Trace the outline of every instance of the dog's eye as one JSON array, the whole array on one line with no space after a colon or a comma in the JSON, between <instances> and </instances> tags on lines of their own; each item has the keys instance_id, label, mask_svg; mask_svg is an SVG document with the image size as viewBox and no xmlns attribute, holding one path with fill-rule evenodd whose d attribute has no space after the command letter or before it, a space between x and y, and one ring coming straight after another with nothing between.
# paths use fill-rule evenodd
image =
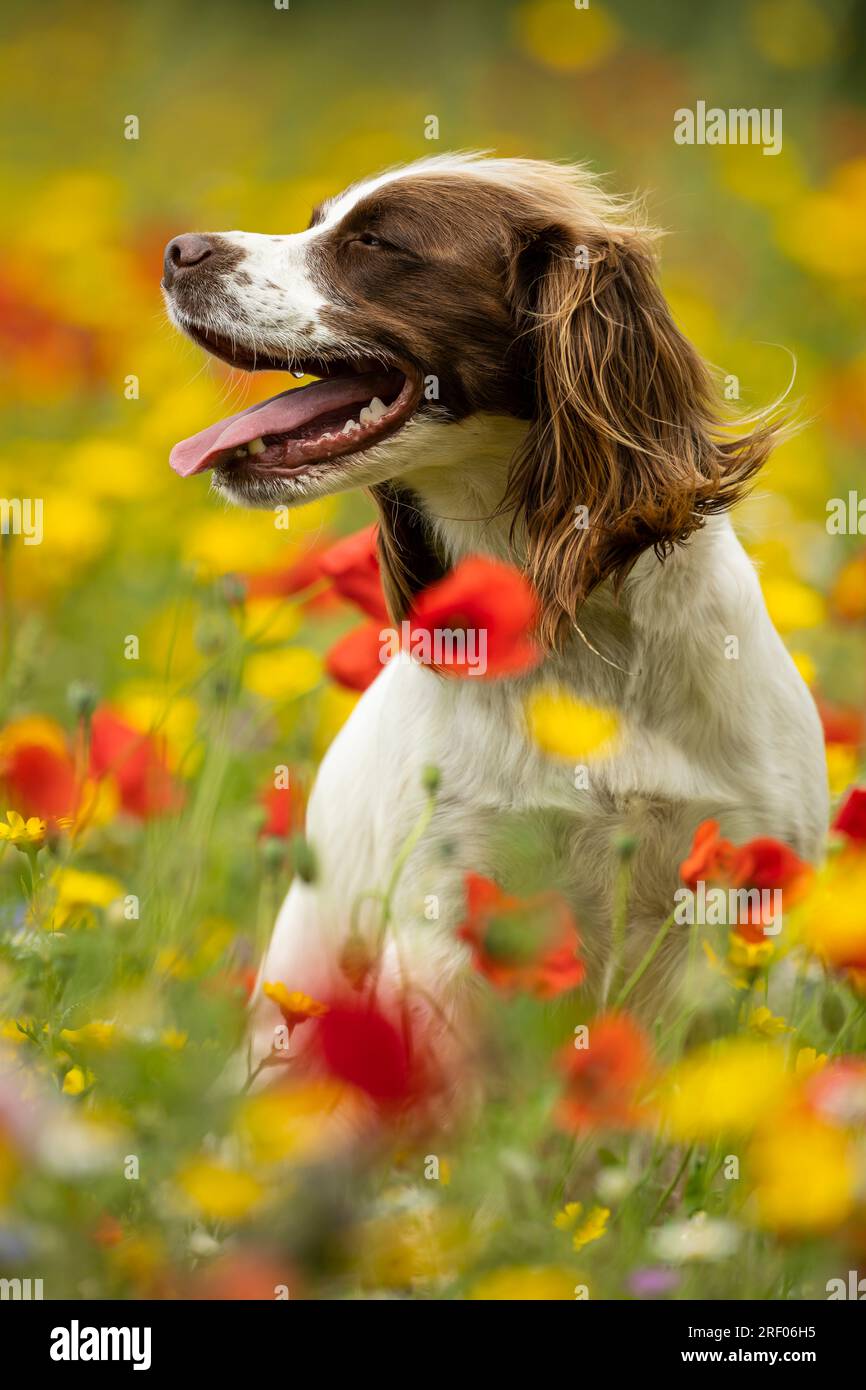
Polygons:
<instances>
[{"instance_id":1,"label":"dog's eye","mask_svg":"<svg viewBox=\"0 0 866 1390\"><path fill-rule=\"evenodd\" d=\"M366 247L373 248L380 248L383 244L379 238L370 232L365 231L358 236L355 240L360 244Z\"/></svg>"}]
</instances>

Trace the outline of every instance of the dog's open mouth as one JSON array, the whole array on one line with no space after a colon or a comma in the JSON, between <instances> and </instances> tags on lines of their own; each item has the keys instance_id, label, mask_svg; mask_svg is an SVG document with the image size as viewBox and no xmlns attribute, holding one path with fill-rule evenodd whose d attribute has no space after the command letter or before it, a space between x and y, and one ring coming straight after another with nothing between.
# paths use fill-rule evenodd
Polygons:
<instances>
[{"instance_id":1,"label":"dog's open mouth","mask_svg":"<svg viewBox=\"0 0 866 1390\"><path fill-rule=\"evenodd\" d=\"M312 383L286 391L216 423L174 446L170 455L170 466L184 478L214 467L234 469L264 477L295 477L320 464L370 448L398 430L414 412L421 396L421 380L409 371L370 360L357 362L311 359L287 362L268 355L248 353L224 339L203 331L186 329L194 339L218 357L243 370L279 370L317 377Z\"/></svg>"}]
</instances>

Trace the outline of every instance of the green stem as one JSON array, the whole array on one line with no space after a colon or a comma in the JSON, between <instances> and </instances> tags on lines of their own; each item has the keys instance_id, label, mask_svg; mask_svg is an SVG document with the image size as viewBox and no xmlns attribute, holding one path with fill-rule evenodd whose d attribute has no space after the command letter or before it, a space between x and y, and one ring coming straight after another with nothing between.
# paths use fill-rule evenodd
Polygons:
<instances>
[{"instance_id":1,"label":"green stem","mask_svg":"<svg viewBox=\"0 0 866 1390\"><path fill-rule=\"evenodd\" d=\"M684 1173L694 1151L694 1145L690 1145L686 1150L682 1160L672 1180L661 1196L652 1213L649 1220L650 1225L663 1210L666 1204Z\"/></svg>"},{"instance_id":2,"label":"green stem","mask_svg":"<svg viewBox=\"0 0 866 1390\"><path fill-rule=\"evenodd\" d=\"M430 825L435 808L436 796L435 791L429 790L425 804L415 825L409 833L397 854L382 900L382 914L376 946L375 958L370 983L370 999L371 1007L375 1000L381 968L382 951L392 917L393 899L403 871L409 858Z\"/></svg>"},{"instance_id":3,"label":"green stem","mask_svg":"<svg viewBox=\"0 0 866 1390\"><path fill-rule=\"evenodd\" d=\"M656 956L672 926L676 917L673 911L661 925L649 949L616 998L614 1004L614 1009L620 1009L632 991L639 982Z\"/></svg>"},{"instance_id":4,"label":"green stem","mask_svg":"<svg viewBox=\"0 0 866 1390\"><path fill-rule=\"evenodd\" d=\"M629 891L631 875L631 856L623 855L618 866L615 887L611 955L602 993L603 1004L606 1004L609 995L616 986L621 971L626 931Z\"/></svg>"}]
</instances>

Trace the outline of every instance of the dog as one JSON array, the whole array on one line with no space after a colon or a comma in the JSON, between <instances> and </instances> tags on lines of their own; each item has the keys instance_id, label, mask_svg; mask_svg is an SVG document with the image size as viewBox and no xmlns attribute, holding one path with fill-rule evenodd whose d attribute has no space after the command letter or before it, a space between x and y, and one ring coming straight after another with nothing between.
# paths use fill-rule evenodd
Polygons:
<instances>
[{"instance_id":1,"label":"dog","mask_svg":"<svg viewBox=\"0 0 866 1390\"><path fill-rule=\"evenodd\" d=\"M183 477L209 470L216 494L242 506L295 505L352 488L366 489L378 510L378 552L384 588L395 623L404 619L416 595L469 555L488 555L522 570L538 596L543 664L532 674L497 680L454 680L410 660L392 660L367 690L323 759L309 805L307 833L320 865L315 883L295 879L279 914L260 977L324 998L335 986L349 923L360 903L362 926L424 806L423 767L437 768L440 786L433 817L400 876L380 969L396 993L409 988L446 1020L460 1019L474 994L466 948L458 938L468 870L501 878L501 827L522 817L540 827L579 921L590 968L600 980L610 959L613 909L624 835L634 842L625 951L632 966L671 911L681 863L700 823L713 817L735 843L760 835L776 836L808 861L819 859L828 814L823 738L813 699L768 617L758 580L727 515L749 488L784 427L771 409L733 426L721 416L712 375L674 321L656 279L654 240L639 203L610 195L585 167L461 153L425 159L356 184L314 209L308 229L282 236L236 232L179 235L166 248L163 284L170 317L197 345L236 368L288 371L317 378L205 429L174 447L170 463ZM586 786L532 744L523 714L527 689L552 678L582 701L618 711L622 731L614 752L593 764ZM681 933L671 932L634 1000L651 1014L681 955ZM281 1016L260 991L254 1007L254 1055L266 1057Z\"/></svg>"}]
</instances>

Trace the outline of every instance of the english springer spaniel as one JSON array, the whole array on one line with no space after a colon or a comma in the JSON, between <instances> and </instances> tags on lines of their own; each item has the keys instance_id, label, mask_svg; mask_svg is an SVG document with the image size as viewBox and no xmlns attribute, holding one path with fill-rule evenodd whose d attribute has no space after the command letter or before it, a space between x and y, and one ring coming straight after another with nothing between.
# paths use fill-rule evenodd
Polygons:
<instances>
[{"instance_id":1,"label":"english springer spaniel","mask_svg":"<svg viewBox=\"0 0 866 1390\"><path fill-rule=\"evenodd\" d=\"M310 802L307 832L321 866L315 884L295 880L279 915L260 977L321 997L333 989L352 911L387 881L396 855L423 808L422 768L435 765L442 781L434 817L400 878L381 974L399 992L402 979L445 1018L458 1017L471 998L467 951L458 938L467 870L500 877L501 826L527 817L568 889L597 980L608 957L621 836L635 839L625 952L633 963L672 908L681 864L699 822L714 817L733 841L772 834L809 860L819 857L828 814L822 731L812 699L767 614L758 580L726 514L749 487L777 438L773 415L725 425L709 370L675 323L654 276L653 236L635 204L608 195L585 168L525 160L452 155L426 159L357 184L315 209L307 230L281 236L238 232L181 235L166 247L164 288L170 316L196 343L235 367L286 371L318 378L208 427L175 447L170 464L183 477L210 470L217 494L245 506L296 504L351 488L366 488L378 508L380 565L389 607L399 623L416 594L469 554L486 553L522 569L539 596L545 661L531 676L490 681L449 679L412 661L392 660L368 689L324 758ZM583 701L618 710L623 733L612 755L593 763L586 786L532 744L523 715L527 689L552 676ZM638 993L649 1012L673 971L681 934L673 932ZM276 1005L259 996L254 1029L256 1056L268 1053L279 1017Z\"/></svg>"}]
</instances>

